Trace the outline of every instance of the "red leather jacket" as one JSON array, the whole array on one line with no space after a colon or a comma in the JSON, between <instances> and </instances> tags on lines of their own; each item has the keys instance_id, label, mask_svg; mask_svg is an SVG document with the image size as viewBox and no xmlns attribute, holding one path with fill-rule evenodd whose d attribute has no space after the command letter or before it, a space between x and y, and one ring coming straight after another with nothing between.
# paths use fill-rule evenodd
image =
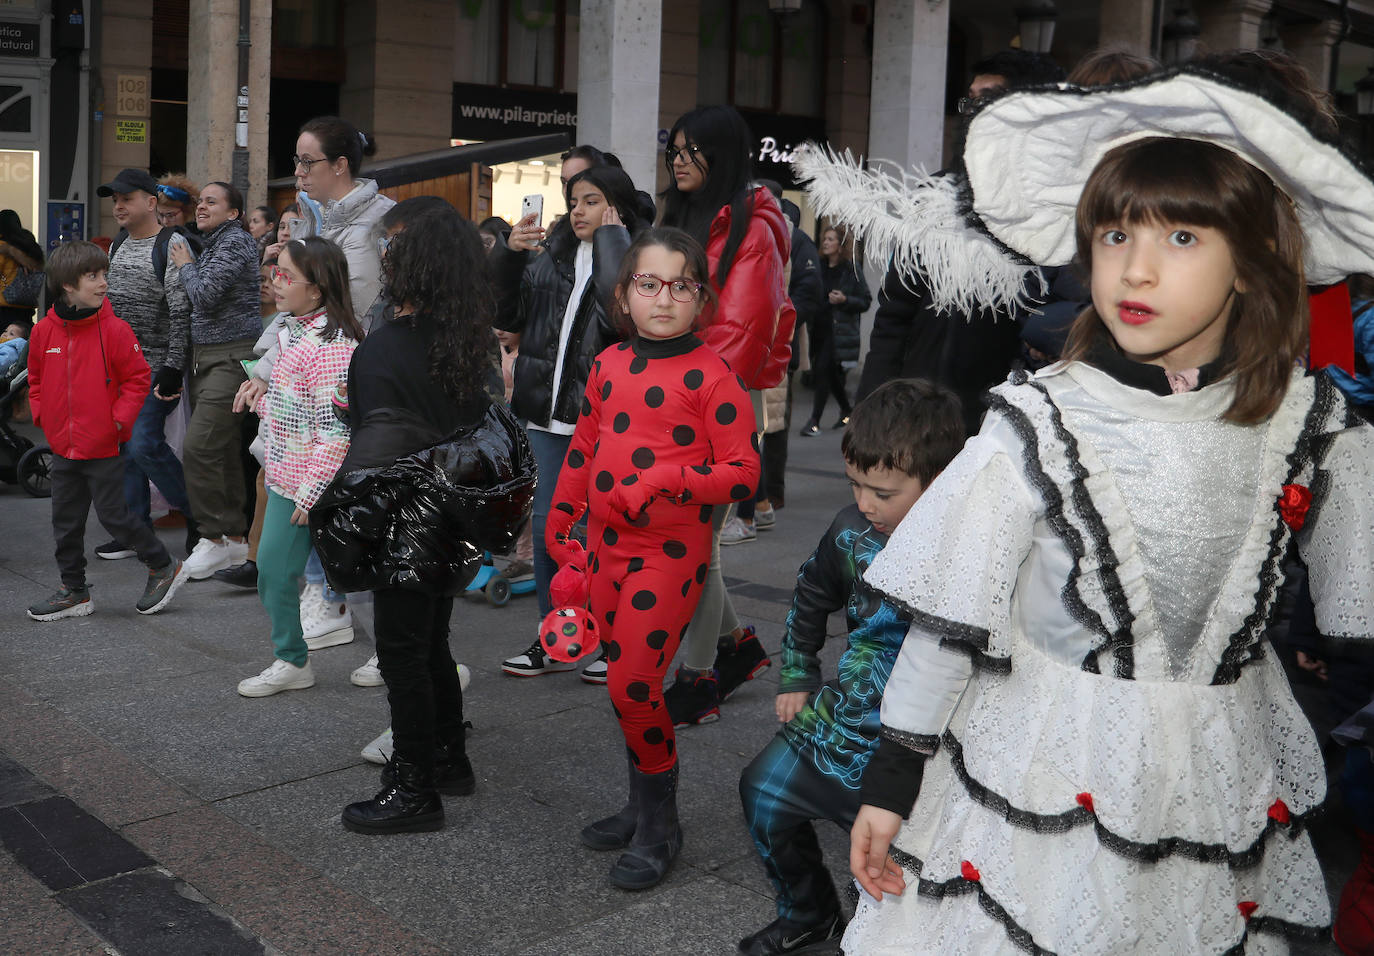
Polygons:
<instances>
[{"instance_id":1,"label":"red leather jacket","mask_svg":"<svg viewBox=\"0 0 1374 956\"><path fill-rule=\"evenodd\" d=\"M29 402L34 422L40 426L53 452L65 458L84 460L117 457L121 443L126 442L150 389L150 370L130 325L117 318L107 298L94 316L66 322L52 309L35 325L30 342L28 365Z\"/></svg>"},{"instance_id":2,"label":"red leather jacket","mask_svg":"<svg viewBox=\"0 0 1374 956\"><path fill-rule=\"evenodd\" d=\"M791 227L769 190L760 187L754 191L754 210L747 231L739 247L723 288L716 283L717 266L731 226L731 207L722 207L710 226L707 250L711 280L720 299L715 309L704 311L698 335L742 378L749 389L760 390L780 384L789 364L796 313L786 291L785 266L789 260Z\"/></svg>"}]
</instances>

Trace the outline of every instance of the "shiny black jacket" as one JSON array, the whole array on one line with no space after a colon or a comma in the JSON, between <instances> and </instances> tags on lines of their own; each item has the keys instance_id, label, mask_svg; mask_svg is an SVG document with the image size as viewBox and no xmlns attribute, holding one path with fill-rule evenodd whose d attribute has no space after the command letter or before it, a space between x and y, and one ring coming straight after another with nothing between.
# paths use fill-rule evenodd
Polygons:
<instances>
[{"instance_id":1,"label":"shiny black jacket","mask_svg":"<svg viewBox=\"0 0 1374 956\"><path fill-rule=\"evenodd\" d=\"M858 362L861 344L860 319L872 302L872 296L861 268L852 262L841 261L834 267L823 266L822 270L825 287L825 306L833 323L832 333L834 337L836 361L845 364L854 364ZM845 293L846 300L843 304L833 306L829 304L828 293L835 290Z\"/></svg>"},{"instance_id":2,"label":"shiny black jacket","mask_svg":"<svg viewBox=\"0 0 1374 956\"><path fill-rule=\"evenodd\" d=\"M531 511L536 477L535 462L523 428L503 405L491 402L479 423L440 437L428 423L404 410L383 408L370 412L353 435L349 453L336 476L309 513L311 535L332 589L346 592L401 588L448 596L463 590L482 564L483 551L509 553Z\"/></svg>"},{"instance_id":3,"label":"shiny black jacket","mask_svg":"<svg viewBox=\"0 0 1374 956\"><path fill-rule=\"evenodd\" d=\"M515 367L511 407L519 417L546 428L552 418L576 424L592 361L599 352L625 338L607 314L621 262L631 242L630 232L622 226L602 226L593 235L593 273L576 312L569 338L558 397L551 394L563 318L574 286L575 240L563 255L550 249L531 259L527 253L515 252L498 243L491 260L498 294L497 328L522 335Z\"/></svg>"}]
</instances>

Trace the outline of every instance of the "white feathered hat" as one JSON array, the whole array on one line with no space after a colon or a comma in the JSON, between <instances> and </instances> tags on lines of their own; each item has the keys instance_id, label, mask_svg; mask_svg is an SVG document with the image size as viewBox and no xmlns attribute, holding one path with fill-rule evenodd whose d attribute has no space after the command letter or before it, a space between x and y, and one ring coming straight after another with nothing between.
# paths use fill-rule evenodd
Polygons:
<instances>
[{"instance_id":1,"label":"white feathered hat","mask_svg":"<svg viewBox=\"0 0 1374 956\"><path fill-rule=\"evenodd\" d=\"M849 224L865 242L870 256L891 257L901 273L924 279L938 308L968 312L972 306L1003 310L1032 296L1040 267L1067 265L1075 255L1075 209L1087 180L1103 156L1113 148L1138 139L1163 136L1204 141L1232 151L1266 173L1293 202L1305 239L1305 268L1309 283L1328 284L1354 273L1374 273L1374 182L1359 159L1327 133L1312 112L1260 70L1222 70L1214 64L1177 67L1122 84L1084 89L1063 85L1010 91L981 102L964 127L955 168L935 174L862 168L852 157L814 148L802 152L795 165L819 214Z\"/></svg>"}]
</instances>

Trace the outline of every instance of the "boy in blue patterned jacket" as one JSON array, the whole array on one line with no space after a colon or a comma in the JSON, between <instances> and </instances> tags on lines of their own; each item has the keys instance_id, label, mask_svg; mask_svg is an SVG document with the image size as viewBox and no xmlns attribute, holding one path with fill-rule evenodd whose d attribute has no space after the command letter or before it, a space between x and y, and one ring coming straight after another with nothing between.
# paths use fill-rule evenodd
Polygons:
<instances>
[{"instance_id":1,"label":"boy in blue patterned jacket","mask_svg":"<svg viewBox=\"0 0 1374 956\"><path fill-rule=\"evenodd\" d=\"M844 928L836 889L822 858L812 820L829 819L849 829L860 805L860 780L877 740L882 693L908 628L898 611L862 587L862 574L922 492L962 447L965 435L960 401L950 390L922 380L895 380L880 387L855 407L841 445L855 503L840 511L799 573L781 650L781 676L776 711L783 728L741 774L740 791L746 821L777 894L777 919L739 944L740 952L753 956L789 952L840 938ZM837 679L823 684L819 658L830 613L845 609L849 644L839 661Z\"/></svg>"}]
</instances>

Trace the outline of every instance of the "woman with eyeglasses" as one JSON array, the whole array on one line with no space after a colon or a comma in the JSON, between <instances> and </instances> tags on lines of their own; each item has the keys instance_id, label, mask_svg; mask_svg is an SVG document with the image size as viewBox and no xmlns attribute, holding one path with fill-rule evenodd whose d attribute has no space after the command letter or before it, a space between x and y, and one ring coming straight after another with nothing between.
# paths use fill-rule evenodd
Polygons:
<instances>
[{"instance_id":1,"label":"woman with eyeglasses","mask_svg":"<svg viewBox=\"0 0 1374 956\"><path fill-rule=\"evenodd\" d=\"M167 173L159 178L157 188L157 207L159 223L164 227L173 226L192 234L197 231L194 219L199 197L199 191L193 182L183 173Z\"/></svg>"},{"instance_id":2,"label":"woman with eyeglasses","mask_svg":"<svg viewBox=\"0 0 1374 956\"><path fill-rule=\"evenodd\" d=\"M761 392L782 382L790 359L795 313L786 293L785 267L790 255L791 227L768 189L752 185L751 134L742 117L732 106L699 106L678 119L670 131L665 159L671 181L664 193L660 224L684 229L705 247L709 263L709 279L719 302L702 314L700 337L740 376L748 387L759 432L765 427ZM676 727L718 720L720 700L771 663L751 628L742 628L726 591L720 571L720 531L733 505L723 504L715 507L710 565L700 601L683 643L683 663L664 699Z\"/></svg>"},{"instance_id":3,"label":"woman with eyeglasses","mask_svg":"<svg viewBox=\"0 0 1374 956\"><path fill-rule=\"evenodd\" d=\"M557 568L545 549L544 532L555 485L574 430L594 357L625 336L606 311L621 263L633 236L648 224L641 221L633 180L620 168L603 165L588 167L570 177L565 192L570 212L550 230L543 255L529 258L544 230L526 219L516 224L504 248L496 248L491 256L499 302L495 327L522 336L513 374L512 411L526 421L540 476L533 509L533 563L541 617L551 609L548 587ZM550 660L537 639L526 651L503 661L503 671L513 676L531 676L574 669L574 665ZM582 673L588 683L605 684L606 661L598 659Z\"/></svg>"},{"instance_id":4,"label":"woman with eyeglasses","mask_svg":"<svg viewBox=\"0 0 1374 956\"><path fill-rule=\"evenodd\" d=\"M190 327L191 361L188 378L191 415L183 445L183 464L190 507L201 535L186 562L185 574L197 580L246 559L247 496L241 450L241 410L235 410L235 394L247 378L242 363L254 359L253 346L262 330L259 299L259 258L257 245L242 224L243 197L233 185L216 181L202 187L195 218L204 244L197 258L180 232L169 241L169 257L192 304Z\"/></svg>"}]
</instances>

